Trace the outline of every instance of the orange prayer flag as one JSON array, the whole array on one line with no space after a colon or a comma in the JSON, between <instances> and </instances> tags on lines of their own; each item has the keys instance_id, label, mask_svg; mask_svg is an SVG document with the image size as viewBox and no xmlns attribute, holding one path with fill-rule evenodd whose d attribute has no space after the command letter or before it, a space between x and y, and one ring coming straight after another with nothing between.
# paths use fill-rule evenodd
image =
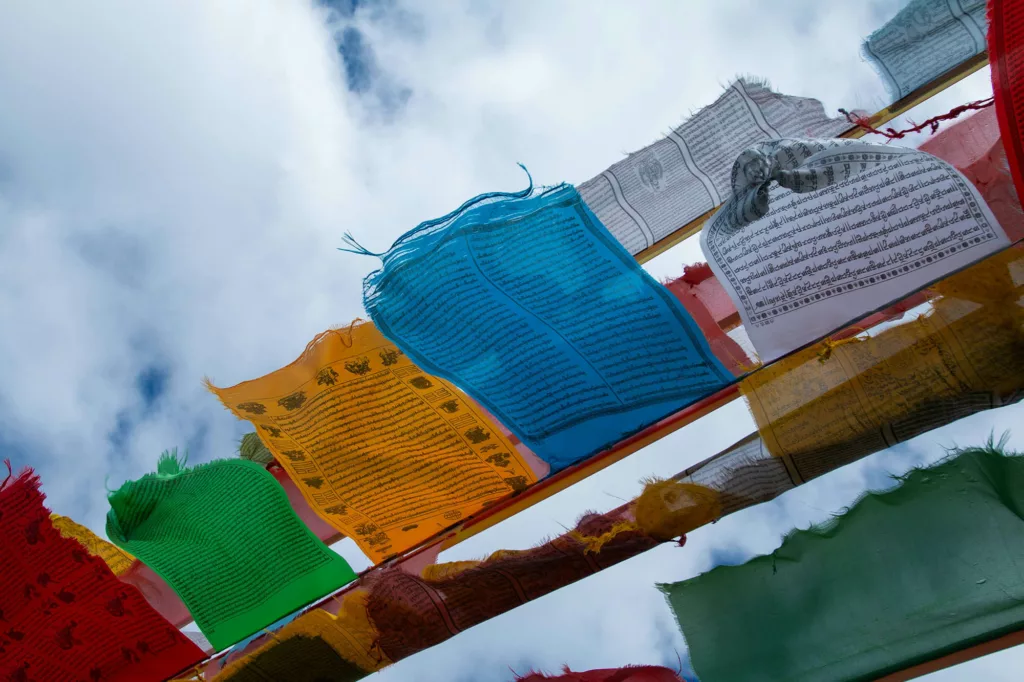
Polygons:
<instances>
[{"instance_id":1,"label":"orange prayer flag","mask_svg":"<svg viewBox=\"0 0 1024 682\"><path fill-rule=\"evenodd\" d=\"M331 330L317 336L295 362L266 376L228 388L209 387L234 414L255 424L263 442L293 479L311 507L330 524L352 539L376 563L410 548L486 506L527 487L537 478L499 428L451 384L421 371L370 323L353 324L349 330Z\"/></svg>"}]
</instances>

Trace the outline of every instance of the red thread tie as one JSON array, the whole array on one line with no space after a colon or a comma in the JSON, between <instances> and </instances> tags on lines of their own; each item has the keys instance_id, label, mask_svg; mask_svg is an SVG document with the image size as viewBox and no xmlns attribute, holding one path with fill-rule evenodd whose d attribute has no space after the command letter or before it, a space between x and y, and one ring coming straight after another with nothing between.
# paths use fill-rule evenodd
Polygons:
<instances>
[{"instance_id":1,"label":"red thread tie","mask_svg":"<svg viewBox=\"0 0 1024 682\"><path fill-rule=\"evenodd\" d=\"M962 114L967 111L984 109L994 104L994 97L972 102L955 107L945 114L931 118L920 124L915 124L911 121L912 127L906 130L898 131L890 127L882 130L873 127L869 124L868 119L842 109L837 110L846 117L849 122L870 133L881 135L891 140L900 139L911 133L921 132L926 128L930 128L931 134L935 134L939 128L939 124L943 121L956 119Z\"/></svg>"}]
</instances>

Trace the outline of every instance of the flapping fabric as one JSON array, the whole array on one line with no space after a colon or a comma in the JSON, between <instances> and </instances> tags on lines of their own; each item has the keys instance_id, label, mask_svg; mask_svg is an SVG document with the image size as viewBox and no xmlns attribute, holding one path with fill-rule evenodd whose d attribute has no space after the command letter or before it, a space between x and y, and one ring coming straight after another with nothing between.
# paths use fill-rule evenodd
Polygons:
<instances>
[{"instance_id":1,"label":"flapping fabric","mask_svg":"<svg viewBox=\"0 0 1024 682\"><path fill-rule=\"evenodd\" d=\"M74 539L83 545L92 555L97 556L103 560L115 575L120 576L127 572L135 561L134 557L119 548L95 535L90 529L75 522L69 518L52 513L50 520L62 537Z\"/></svg>"},{"instance_id":2,"label":"flapping fabric","mask_svg":"<svg viewBox=\"0 0 1024 682\"><path fill-rule=\"evenodd\" d=\"M257 433L252 432L244 435L239 446L239 454L241 458L261 464L266 465L271 463L275 460L274 456L261 440Z\"/></svg>"},{"instance_id":3,"label":"flapping fabric","mask_svg":"<svg viewBox=\"0 0 1024 682\"><path fill-rule=\"evenodd\" d=\"M262 466L242 459L220 460L186 470L172 453L161 456L157 472L127 483L110 495L111 508L107 517L107 536L154 569L179 595L215 649L223 649L356 578L345 560L330 550L303 525L288 503L284 490Z\"/></svg>"},{"instance_id":4,"label":"flapping fabric","mask_svg":"<svg viewBox=\"0 0 1024 682\"><path fill-rule=\"evenodd\" d=\"M740 384L760 431L700 464L690 467L675 479L681 484L697 484L712 491L722 516L774 498L800 484L876 452L979 412L1018 402L1024 393L1024 250L1014 246L937 283L927 292L931 307L914 320L892 319L881 331L858 335L859 329L846 330L845 336L795 353L746 377ZM656 538L714 515L715 506L694 505L706 495L680 494L676 503L656 494L653 486L638 499L635 512L638 525ZM669 518L670 504L675 504L683 515L695 514L680 525L659 531L656 521ZM658 513L651 515L644 511L651 502Z\"/></svg>"},{"instance_id":5,"label":"flapping fabric","mask_svg":"<svg viewBox=\"0 0 1024 682\"><path fill-rule=\"evenodd\" d=\"M271 648L291 637L317 638L329 646L346 662L345 670L354 669L360 677L391 665L391 660L382 652L377 644L378 635L367 615L367 590L357 589L347 591L328 608L338 608L335 613L323 608L315 608L298 615L295 620L287 624L256 649L246 651L239 655L230 654L225 661L225 665L217 679L225 680L244 679L233 677L248 669L252 674L252 667L262 672L259 662L260 656ZM208 668L206 672L208 677L212 671Z\"/></svg>"},{"instance_id":6,"label":"flapping fabric","mask_svg":"<svg viewBox=\"0 0 1024 682\"><path fill-rule=\"evenodd\" d=\"M746 147L760 141L785 137L835 137L852 127L844 118L828 118L821 101L773 92L766 83L742 77L731 84L717 100L699 111L658 141L635 152L579 186L579 191L586 204L629 253L636 254L667 238L724 202L729 193L731 161Z\"/></svg>"},{"instance_id":7,"label":"flapping fabric","mask_svg":"<svg viewBox=\"0 0 1024 682\"><path fill-rule=\"evenodd\" d=\"M988 36L988 43L993 89L1000 127L1009 165L1014 178L1019 196L1024 194L1024 7L1018 0L990 0L991 25Z\"/></svg>"},{"instance_id":8,"label":"flapping fabric","mask_svg":"<svg viewBox=\"0 0 1024 682\"><path fill-rule=\"evenodd\" d=\"M327 523L353 539L375 563L404 551L487 506L536 482L533 472L497 426L450 383L424 373L370 323L359 323L346 330L327 331L315 338L297 361L264 377L223 389L209 387L235 415L256 424L270 454L286 469L309 504Z\"/></svg>"},{"instance_id":9,"label":"flapping fabric","mask_svg":"<svg viewBox=\"0 0 1024 682\"><path fill-rule=\"evenodd\" d=\"M448 571L433 569L430 578L413 576L396 569L385 569L372 577L367 605L370 620L379 634L379 647L391 660L398 661L446 640L464 630L652 548L660 543L640 531L630 522L625 507L607 514L585 516L573 531L533 549L518 551L500 551L481 562L459 562ZM602 538L595 552L588 545L586 538Z\"/></svg>"},{"instance_id":10,"label":"flapping fabric","mask_svg":"<svg viewBox=\"0 0 1024 682\"><path fill-rule=\"evenodd\" d=\"M723 566L688 581L662 587L686 637L694 669L702 682L747 681L867 681L1024 628L1024 457L1006 456L991 446L967 450L931 468L910 472L894 490L866 495L851 509L823 526L792 532L775 552L735 567Z\"/></svg>"},{"instance_id":11,"label":"flapping fabric","mask_svg":"<svg viewBox=\"0 0 1024 682\"><path fill-rule=\"evenodd\" d=\"M764 362L781 357L817 340L1011 244L1010 239L975 187L951 163L917 150L850 140L816 140L784 139L761 143L740 153L733 168L733 195L701 230L701 246L709 264L737 306L747 334Z\"/></svg>"},{"instance_id":12,"label":"flapping fabric","mask_svg":"<svg viewBox=\"0 0 1024 682\"><path fill-rule=\"evenodd\" d=\"M864 57L871 61L884 81L893 100L898 100L978 54L983 53L986 47L985 37L987 29L985 0L911 0L895 17L871 35L863 46Z\"/></svg>"},{"instance_id":13,"label":"flapping fabric","mask_svg":"<svg viewBox=\"0 0 1024 682\"><path fill-rule=\"evenodd\" d=\"M377 327L420 367L452 381L480 403L556 471L602 449L717 390L733 378L716 358L680 301L646 274L600 223L571 186L563 185L540 192L527 191L501 198L478 197L449 216L422 224L398 240L382 258L383 266L364 282L364 302Z\"/></svg>"},{"instance_id":14,"label":"flapping fabric","mask_svg":"<svg viewBox=\"0 0 1024 682\"><path fill-rule=\"evenodd\" d=\"M1001 135L997 108L989 107L959 121L923 142L918 149L943 159L956 167L978 190L1010 240L1015 242L1024 238L1024 217L1007 156L1008 150Z\"/></svg>"},{"instance_id":15,"label":"flapping fabric","mask_svg":"<svg viewBox=\"0 0 1024 682\"><path fill-rule=\"evenodd\" d=\"M634 504L634 512L637 526L647 534L656 539L666 541L681 536L718 518L723 513L719 491L697 484L672 480L653 480L648 482Z\"/></svg>"},{"instance_id":16,"label":"flapping fabric","mask_svg":"<svg viewBox=\"0 0 1024 682\"><path fill-rule=\"evenodd\" d=\"M245 661L239 668L221 674L215 679L235 682L352 682L363 678L367 674L344 659L321 637L297 634L278 638Z\"/></svg>"},{"instance_id":17,"label":"flapping fabric","mask_svg":"<svg viewBox=\"0 0 1024 682\"><path fill-rule=\"evenodd\" d=\"M819 348L807 348L762 369L740 383L767 449L782 460L796 481L806 481L850 462L976 412L1019 401L1024 391L1024 309L1018 301L1024 292L1024 251L1015 247L995 255L935 285L935 290L944 295L933 303L932 310L915 321L896 325L867 338L855 337Z\"/></svg>"},{"instance_id":18,"label":"flapping fabric","mask_svg":"<svg viewBox=\"0 0 1024 682\"><path fill-rule=\"evenodd\" d=\"M200 661L205 654L151 608L136 589L119 581L102 559L90 553L80 541L62 535L52 524L37 477L30 469L0 485L0 675L0 679L10 682L159 682Z\"/></svg>"},{"instance_id":19,"label":"flapping fabric","mask_svg":"<svg viewBox=\"0 0 1024 682\"><path fill-rule=\"evenodd\" d=\"M517 676L515 682L543 682L547 681L576 682L684 682L682 678L675 672L667 668L655 666L630 666L626 668L593 670L584 672L573 672L566 668L563 674L555 676L549 676L542 673L533 673L523 677Z\"/></svg>"}]
</instances>

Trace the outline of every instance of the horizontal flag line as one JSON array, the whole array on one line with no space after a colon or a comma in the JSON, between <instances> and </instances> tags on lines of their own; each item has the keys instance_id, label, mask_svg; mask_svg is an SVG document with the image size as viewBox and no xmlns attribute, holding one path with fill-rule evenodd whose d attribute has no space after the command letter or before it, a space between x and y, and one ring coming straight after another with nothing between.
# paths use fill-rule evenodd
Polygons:
<instances>
[{"instance_id":1,"label":"horizontal flag line","mask_svg":"<svg viewBox=\"0 0 1024 682\"><path fill-rule=\"evenodd\" d=\"M359 573L360 578L373 571L402 563L440 545L441 551L449 549L579 482L727 404L740 396L738 383L734 383L618 443L614 447L539 481L522 493L505 499L458 523L437 533L400 556L392 557ZM906 112L988 65L987 51L975 56L896 102L872 115L867 121L872 127L877 127ZM635 256L639 263L645 263L698 232L703 222L718 209L713 209ZM306 608L303 611L329 606L336 597L359 585L359 579ZM864 128L853 126L839 137L855 139L865 135ZM329 545L345 537L339 534L324 541ZM259 646L265 635L261 635L250 647ZM902 678L892 677L892 681L915 678L916 674ZM227 653L223 652L211 657L207 662ZM511 435L510 440L518 444L518 439ZM179 622L178 627L189 624Z\"/></svg>"}]
</instances>

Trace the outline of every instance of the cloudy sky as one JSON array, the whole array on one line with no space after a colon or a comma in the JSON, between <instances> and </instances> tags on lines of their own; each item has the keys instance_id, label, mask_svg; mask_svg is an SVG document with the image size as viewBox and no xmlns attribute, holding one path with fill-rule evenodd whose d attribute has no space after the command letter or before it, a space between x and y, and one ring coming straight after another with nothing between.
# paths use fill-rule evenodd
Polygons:
<instances>
[{"instance_id":1,"label":"cloudy sky","mask_svg":"<svg viewBox=\"0 0 1024 682\"><path fill-rule=\"evenodd\" d=\"M660 135L715 98L737 74L765 77L782 93L820 98L830 113L838 108L875 110L888 103L881 81L858 54L861 40L895 13L901 0L837 3L740 0L641 2L450 0L429 3L340 0L113 0L52 4L15 0L0 3L0 320L0 450L16 464L37 467L52 508L102 532L106 489L151 471L164 447L188 448L193 463L231 455L246 425L231 417L201 385L204 374L224 386L267 373L293 360L315 333L362 315L360 279L377 266L373 259L336 251L346 230L376 252L422 220L440 215L480 192L522 188L521 161L540 183L581 182ZM789 528L824 519L870 487L886 487L887 475L936 458L952 443L971 444L1020 422L1021 408L1005 408L943 428L693 534L685 549L663 547L465 633L376 676L378 681L507 681L517 671L685 661L685 644L653 583L675 581L773 549ZM754 429L744 405L737 402L445 554L445 560L482 556L497 548L526 548L570 525L584 509L608 510L637 493L642 476L673 473L722 449ZM1024 663L1024 653L1012 650L930 677L935 680L1010 680ZM918 120L990 92L985 71L913 112ZM694 239L647 265L657 277L681 275L683 264L702 259ZM353 546L338 547L357 569L366 565Z\"/></svg>"}]
</instances>

